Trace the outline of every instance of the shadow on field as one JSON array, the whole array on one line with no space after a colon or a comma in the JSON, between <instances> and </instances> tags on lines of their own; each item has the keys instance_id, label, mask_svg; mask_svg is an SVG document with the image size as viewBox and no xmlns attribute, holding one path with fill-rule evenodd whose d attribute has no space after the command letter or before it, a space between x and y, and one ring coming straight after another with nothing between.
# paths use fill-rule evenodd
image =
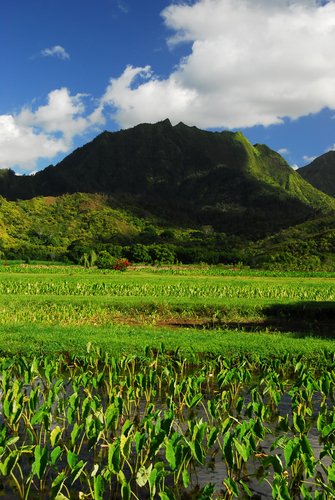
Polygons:
<instances>
[{"instance_id":1,"label":"shadow on field","mask_svg":"<svg viewBox=\"0 0 335 500\"><path fill-rule=\"evenodd\" d=\"M322 337L335 338L335 302L301 302L294 304L275 304L264 309L265 319L263 325L271 329L275 329L281 331L289 331L297 334L297 336L304 336L309 335Z\"/></svg>"},{"instance_id":2,"label":"shadow on field","mask_svg":"<svg viewBox=\"0 0 335 500\"><path fill-rule=\"evenodd\" d=\"M314 336L328 338L335 338L335 302L301 302L293 304L275 304L262 308L262 319L258 320L249 320L246 318L242 321L230 321L222 317L217 317L211 321L200 319L197 321L188 321L190 320L167 322L161 322L162 325L173 327L186 327L200 329L212 329L216 328L237 329L242 329L249 332L257 332L266 330L276 332L289 332L294 334L298 337Z\"/></svg>"}]
</instances>

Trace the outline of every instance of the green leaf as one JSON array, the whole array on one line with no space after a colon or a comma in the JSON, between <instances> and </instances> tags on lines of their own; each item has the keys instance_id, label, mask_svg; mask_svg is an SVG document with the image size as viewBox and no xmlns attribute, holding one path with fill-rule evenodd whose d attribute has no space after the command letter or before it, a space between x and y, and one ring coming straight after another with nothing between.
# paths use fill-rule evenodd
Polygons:
<instances>
[{"instance_id":1,"label":"green leaf","mask_svg":"<svg viewBox=\"0 0 335 500\"><path fill-rule=\"evenodd\" d=\"M301 448L304 454L308 455L312 457L313 456L314 458L314 454L313 449L311 445L307 436L305 435L303 435L300 440Z\"/></svg>"},{"instance_id":2,"label":"green leaf","mask_svg":"<svg viewBox=\"0 0 335 500\"><path fill-rule=\"evenodd\" d=\"M66 478L65 472L63 470L54 480L52 483L51 487L51 491L50 493L51 499L55 499L57 497L61 490L63 485Z\"/></svg>"},{"instance_id":3,"label":"green leaf","mask_svg":"<svg viewBox=\"0 0 335 500\"><path fill-rule=\"evenodd\" d=\"M143 466L140 467L138 471L136 476L136 480L137 484L141 487L145 486L147 483L152 470L153 466L151 463L147 468Z\"/></svg>"},{"instance_id":4,"label":"green leaf","mask_svg":"<svg viewBox=\"0 0 335 500\"><path fill-rule=\"evenodd\" d=\"M0 462L0 470L3 476L5 476L9 475L13 468L17 460L18 456L17 451L12 451L5 460L4 462Z\"/></svg>"},{"instance_id":5,"label":"green leaf","mask_svg":"<svg viewBox=\"0 0 335 500\"><path fill-rule=\"evenodd\" d=\"M20 438L19 436L14 436L10 438L6 441L6 447L9 447L16 443Z\"/></svg>"},{"instance_id":6,"label":"green leaf","mask_svg":"<svg viewBox=\"0 0 335 500\"><path fill-rule=\"evenodd\" d=\"M171 442L172 441L168 441L166 445L166 449L165 452L166 458L172 470L175 470L176 466L176 457L175 453L174 446Z\"/></svg>"},{"instance_id":7,"label":"green leaf","mask_svg":"<svg viewBox=\"0 0 335 500\"><path fill-rule=\"evenodd\" d=\"M333 464L327 468L327 472L328 480L334 482L335 484L335 463L331 463Z\"/></svg>"},{"instance_id":8,"label":"green leaf","mask_svg":"<svg viewBox=\"0 0 335 500\"><path fill-rule=\"evenodd\" d=\"M78 462L78 458L77 453L74 452L70 450L68 450L67 455L67 461L71 469L72 469L76 466Z\"/></svg>"},{"instance_id":9,"label":"green leaf","mask_svg":"<svg viewBox=\"0 0 335 500\"><path fill-rule=\"evenodd\" d=\"M171 500L171 496L169 496L166 492L162 491L160 493L159 491L159 496L161 500Z\"/></svg>"},{"instance_id":10,"label":"green leaf","mask_svg":"<svg viewBox=\"0 0 335 500\"><path fill-rule=\"evenodd\" d=\"M57 426L51 431L50 436L50 442L52 447L54 447L58 442L60 438L62 433L62 429L58 426Z\"/></svg>"},{"instance_id":11,"label":"green leaf","mask_svg":"<svg viewBox=\"0 0 335 500\"><path fill-rule=\"evenodd\" d=\"M136 451L138 455L143 448L143 447L146 441L146 437L145 433L142 433L138 431L135 434L135 439Z\"/></svg>"},{"instance_id":12,"label":"green leaf","mask_svg":"<svg viewBox=\"0 0 335 500\"><path fill-rule=\"evenodd\" d=\"M300 445L294 440L289 440L286 445L284 449L284 455L287 467L291 466L295 460L299 457Z\"/></svg>"},{"instance_id":13,"label":"green leaf","mask_svg":"<svg viewBox=\"0 0 335 500\"><path fill-rule=\"evenodd\" d=\"M190 409L196 406L202 398L203 397L202 393L197 393L192 399L192 400L187 402L188 406Z\"/></svg>"},{"instance_id":14,"label":"green leaf","mask_svg":"<svg viewBox=\"0 0 335 500\"><path fill-rule=\"evenodd\" d=\"M128 418L123 425L121 430L121 434L125 436L127 436L133 424L132 423Z\"/></svg>"},{"instance_id":15,"label":"green leaf","mask_svg":"<svg viewBox=\"0 0 335 500\"><path fill-rule=\"evenodd\" d=\"M273 468L275 472L276 473L281 474L283 471L283 467L282 462L279 456L277 455L274 456L270 455L262 459L262 463L265 468L269 467L271 464Z\"/></svg>"},{"instance_id":16,"label":"green leaf","mask_svg":"<svg viewBox=\"0 0 335 500\"><path fill-rule=\"evenodd\" d=\"M85 462L82 460L80 460L73 469L71 473L71 484L73 485L75 482L81 475L83 471L87 464L87 462Z\"/></svg>"},{"instance_id":17,"label":"green leaf","mask_svg":"<svg viewBox=\"0 0 335 500\"><path fill-rule=\"evenodd\" d=\"M224 480L224 483L227 489L230 494L233 494L234 497L239 497L239 491L237 483L231 478L228 478Z\"/></svg>"},{"instance_id":18,"label":"green leaf","mask_svg":"<svg viewBox=\"0 0 335 500\"><path fill-rule=\"evenodd\" d=\"M207 444L208 448L211 448L214 444L217 438L219 430L215 427L212 427L212 428L208 436L208 439Z\"/></svg>"},{"instance_id":19,"label":"green leaf","mask_svg":"<svg viewBox=\"0 0 335 500\"><path fill-rule=\"evenodd\" d=\"M188 488L190 481L190 477L188 472L187 469L184 469L182 474L182 478L183 484L185 488Z\"/></svg>"},{"instance_id":20,"label":"green leaf","mask_svg":"<svg viewBox=\"0 0 335 500\"><path fill-rule=\"evenodd\" d=\"M119 408L114 405L110 405L107 409L105 413L105 417L106 425L107 429L114 428L112 429L116 430L119 416Z\"/></svg>"},{"instance_id":21,"label":"green leaf","mask_svg":"<svg viewBox=\"0 0 335 500\"><path fill-rule=\"evenodd\" d=\"M232 448L232 437L229 432L227 432L224 437L223 450L223 457L227 463L230 469L231 468L232 468L234 464L234 460Z\"/></svg>"},{"instance_id":22,"label":"green leaf","mask_svg":"<svg viewBox=\"0 0 335 500\"><path fill-rule=\"evenodd\" d=\"M241 443L235 438L233 438L233 441L238 452L242 457L245 463L246 462L247 462L249 458L250 454L250 448L246 446L247 445Z\"/></svg>"},{"instance_id":23,"label":"green leaf","mask_svg":"<svg viewBox=\"0 0 335 500\"><path fill-rule=\"evenodd\" d=\"M83 429L84 425L82 424L78 425L78 424L76 421L73 426L73 428L71 432L71 442L72 446L74 446L80 434Z\"/></svg>"},{"instance_id":24,"label":"green leaf","mask_svg":"<svg viewBox=\"0 0 335 500\"><path fill-rule=\"evenodd\" d=\"M203 465L205 459L203 451L198 441L193 442L195 443L190 442L189 445L191 449L193 457L196 459L199 464Z\"/></svg>"},{"instance_id":25,"label":"green leaf","mask_svg":"<svg viewBox=\"0 0 335 500\"><path fill-rule=\"evenodd\" d=\"M58 447L54 448L50 454L50 458L51 464L53 464L54 465L59 457L62 453L61 447L60 446L56 446Z\"/></svg>"},{"instance_id":26,"label":"green leaf","mask_svg":"<svg viewBox=\"0 0 335 500\"><path fill-rule=\"evenodd\" d=\"M120 469L120 444L118 440L108 445L108 466L113 473L119 473Z\"/></svg>"},{"instance_id":27,"label":"green leaf","mask_svg":"<svg viewBox=\"0 0 335 500\"><path fill-rule=\"evenodd\" d=\"M207 484L206 484L201 493L201 500L212 500L215 489L215 485L211 483Z\"/></svg>"},{"instance_id":28,"label":"green leaf","mask_svg":"<svg viewBox=\"0 0 335 500\"><path fill-rule=\"evenodd\" d=\"M131 490L130 486L128 482L124 481L121 486L121 496L122 500L130 500L131 496Z\"/></svg>"},{"instance_id":29,"label":"green leaf","mask_svg":"<svg viewBox=\"0 0 335 500\"><path fill-rule=\"evenodd\" d=\"M121 434L120 441L120 450L123 457L127 459L129 458L131 441L131 436L126 437L124 434Z\"/></svg>"},{"instance_id":30,"label":"green leaf","mask_svg":"<svg viewBox=\"0 0 335 500\"><path fill-rule=\"evenodd\" d=\"M94 477L94 499L97 500L103 500L103 496L105 488L105 482L102 476L100 474Z\"/></svg>"},{"instance_id":31,"label":"green leaf","mask_svg":"<svg viewBox=\"0 0 335 500\"><path fill-rule=\"evenodd\" d=\"M158 473L157 469L155 468L154 467L150 474L149 479L150 495L152 499L155 495L156 491L156 481Z\"/></svg>"},{"instance_id":32,"label":"green leaf","mask_svg":"<svg viewBox=\"0 0 335 500\"><path fill-rule=\"evenodd\" d=\"M241 485L243 489L247 495L248 496L251 498L253 497L253 494L250 489L247 485L246 483L241 480L239 482Z\"/></svg>"},{"instance_id":33,"label":"green leaf","mask_svg":"<svg viewBox=\"0 0 335 500\"><path fill-rule=\"evenodd\" d=\"M216 404L214 399L209 399L207 403L207 406L209 413L210 414L212 418L216 418L217 414Z\"/></svg>"},{"instance_id":34,"label":"green leaf","mask_svg":"<svg viewBox=\"0 0 335 500\"><path fill-rule=\"evenodd\" d=\"M292 417L293 421L294 428L295 428L297 432L302 433L305 431L305 427L306 427L305 421L302 415L294 412Z\"/></svg>"},{"instance_id":35,"label":"green leaf","mask_svg":"<svg viewBox=\"0 0 335 500\"><path fill-rule=\"evenodd\" d=\"M46 469L48 461L48 451L47 447L42 447L42 448L38 445L37 444L34 451L34 455L35 459L32 465L32 470L33 474L36 474L39 479L42 479Z\"/></svg>"}]
</instances>

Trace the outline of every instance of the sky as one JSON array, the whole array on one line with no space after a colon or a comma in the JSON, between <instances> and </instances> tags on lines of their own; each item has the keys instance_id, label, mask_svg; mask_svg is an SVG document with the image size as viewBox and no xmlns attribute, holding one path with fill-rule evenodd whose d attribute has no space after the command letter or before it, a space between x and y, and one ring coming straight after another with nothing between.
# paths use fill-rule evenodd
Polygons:
<instances>
[{"instance_id":1,"label":"sky","mask_svg":"<svg viewBox=\"0 0 335 500\"><path fill-rule=\"evenodd\" d=\"M293 168L306 165L316 157L335 147L335 0L25 0L0 0L0 168L10 168L18 174L30 174L58 162L75 149L88 142L104 130L115 131L144 123L153 123L169 118L173 125L180 122L208 130L241 130L252 143L263 143L281 154Z\"/></svg>"}]
</instances>

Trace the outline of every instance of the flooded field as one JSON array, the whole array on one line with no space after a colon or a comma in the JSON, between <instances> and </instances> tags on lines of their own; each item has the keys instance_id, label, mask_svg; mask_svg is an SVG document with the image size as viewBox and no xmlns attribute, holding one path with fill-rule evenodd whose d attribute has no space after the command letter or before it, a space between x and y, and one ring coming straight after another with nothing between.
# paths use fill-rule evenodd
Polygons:
<instances>
[{"instance_id":1,"label":"flooded field","mask_svg":"<svg viewBox=\"0 0 335 500\"><path fill-rule=\"evenodd\" d=\"M333 405L335 377L334 373L335 359L333 354L325 352L314 360L287 354L280 357L265 357L241 355L227 357L197 356L187 360L181 353L146 349L144 356L127 356L113 357L89 346L87 354L81 357L32 357L2 358L0 365L0 482L4 498L86 498L103 499L158 498L164 499L201 498L265 498L332 498L335 485L335 413Z\"/></svg>"}]
</instances>

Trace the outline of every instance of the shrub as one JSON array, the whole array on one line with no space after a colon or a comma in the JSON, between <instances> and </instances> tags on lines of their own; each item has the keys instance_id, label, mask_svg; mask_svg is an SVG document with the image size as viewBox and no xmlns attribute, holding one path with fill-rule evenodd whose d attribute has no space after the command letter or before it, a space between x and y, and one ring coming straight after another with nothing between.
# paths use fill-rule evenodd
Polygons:
<instances>
[{"instance_id":1,"label":"shrub","mask_svg":"<svg viewBox=\"0 0 335 500\"><path fill-rule=\"evenodd\" d=\"M156 244L154 245L150 245L148 248L152 259L155 264L173 264L175 261L175 250L173 245L165 244L167 245Z\"/></svg>"},{"instance_id":2,"label":"shrub","mask_svg":"<svg viewBox=\"0 0 335 500\"><path fill-rule=\"evenodd\" d=\"M101 251L96 261L96 266L100 269L111 269L119 271L125 271L130 264L130 263L127 259L123 258L119 258L112 256L109 252L105 251Z\"/></svg>"},{"instance_id":3,"label":"shrub","mask_svg":"<svg viewBox=\"0 0 335 500\"><path fill-rule=\"evenodd\" d=\"M96 266L100 269L113 269L116 267L118 259L110 254L110 253L106 251L101 251L103 252L100 252L96 261Z\"/></svg>"},{"instance_id":4,"label":"shrub","mask_svg":"<svg viewBox=\"0 0 335 500\"><path fill-rule=\"evenodd\" d=\"M149 252L148 246L142 245L144 244L137 244L133 245L130 249L130 258L131 258L133 262L150 263L152 263L152 259Z\"/></svg>"},{"instance_id":5,"label":"shrub","mask_svg":"<svg viewBox=\"0 0 335 500\"><path fill-rule=\"evenodd\" d=\"M117 261L116 265L114 268L115 270L122 271L126 271L127 267L128 267L132 264L125 258L118 258Z\"/></svg>"}]
</instances>

